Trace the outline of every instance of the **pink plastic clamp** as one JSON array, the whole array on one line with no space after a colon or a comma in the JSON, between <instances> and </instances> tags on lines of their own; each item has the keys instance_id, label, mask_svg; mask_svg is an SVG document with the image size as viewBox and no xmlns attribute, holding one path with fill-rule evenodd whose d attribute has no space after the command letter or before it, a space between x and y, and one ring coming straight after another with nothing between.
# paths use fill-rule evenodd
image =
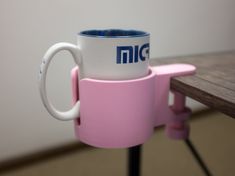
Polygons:
<instances>
[{"instance_id":1,"label":"pink plastic clamp","mask_svg":"<svg viewBox=\"0 0 235 176\"><path fill-rule=\"evenodd\" d=\"M156 90L155 97L155 111L156 115L155 122L155 127L166 125L166 133L169 138L174 139L186 139L189 135L189 127L186 122L190 116L191 112L190 108L186 107L185 104L186 97L182 94L173 90L171 90L174 95L174 101L171 107L168 102L169 101L170 85L170 79L173 77L190 75L194 74L196 70L195 66L186 64L173 64L169 65L158 66L152 67L156 74L155 86Z\"/></svg>"},{"instance_id":2,"label":"pink plastic clamp","mask_svg":"<svg viewBox=\"0 0 235 176\"><path fill-rule=\"evenodd\" d=\"M139 79L119 81L112 81L89 79L83 79L78 82L78 67L74 68L71 73L72 81L73 103L75 103L78 99L81 101L80 114L81 118L74 119L75 132L76 136L83 142L93 146L105 148L120 148L129 147L141 144L148 140L152 136L154 127L158 127L164 125L166 126L166 135L173 139L184 139L188 137L189 133L189 126L185 123L191 113L190 109L185 107L185 96L178 92L173 91L174 97L174 102L172 106L169 106L168 102L170 89L170 79L175 76L180 76L194 74L196 69L194 66L186 64L173 64L171 65L167 65L152 67L150 67L150 71L148 76Z\"/></svg>"}]
</instances>

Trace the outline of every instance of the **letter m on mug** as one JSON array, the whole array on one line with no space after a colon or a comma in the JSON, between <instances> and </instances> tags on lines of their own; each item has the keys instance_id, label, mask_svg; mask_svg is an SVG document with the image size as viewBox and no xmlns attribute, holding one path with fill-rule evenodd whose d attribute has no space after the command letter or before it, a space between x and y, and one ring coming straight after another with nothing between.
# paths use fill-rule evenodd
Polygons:
<instances>
[{"instance_id":1,"label":"letter m on mug","mask_svg":"<svg viewBox=\"0 0 235 176\"><path fill-rule=\"evenodd\" d=\"M146 61L144 60L149 59L149 43L146 43L141 46L137 45L133 46L117 46L117 52L116 63L119 64L136 63L140 61Z\"/></svg>"}]
</instances>

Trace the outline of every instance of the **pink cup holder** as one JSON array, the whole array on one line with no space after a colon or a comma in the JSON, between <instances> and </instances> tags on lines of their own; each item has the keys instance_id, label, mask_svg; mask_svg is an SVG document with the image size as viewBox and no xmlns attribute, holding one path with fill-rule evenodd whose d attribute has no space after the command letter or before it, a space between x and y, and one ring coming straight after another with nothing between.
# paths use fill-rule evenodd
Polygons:
<instances>
[{"instance_id":1,"label":"pink cup holder","mask_svg":"<svg viewBox=\"0 0 235 176\"><path fill-rule=\"evenodd\" d=\"M150 68L149 75L138 79L118 81L98 80L87 78L80 80L78 84L78 69L76 68L72 69L73 100L74 104L79 99L81 103L80 106L80 117L76 119L74 124L76 137L85 143L96 147L109 148L124 148L142 144L151 137L156 126L165 125L169 126L170 122L175 122L174 118L180 117L179 112L174 113L168 105L167 101L169 92L169 85L170 77L176 75L183 75L195 73L195 67L190 65L176 64L168 66L164 70L163 66ZM179 129L173 128L171 124L167 129L167 134L171 137L180 138L180 134ZM188 127L185 132L181 137L185 137L188 133ZM185 111L181 114L185 116ZM182 120L187 119L184 116Z\"/></svg>"},{"instance_id":2,"label":"pink cup holder","mask_svg":"<svg viewBox=\"0 0 235 176\"><path fill-rule=\"evenodd\" d=\"M80 109L80 119L75 119L75 135L83 142L93 146L107 148L120 148L133 146L144 143L148 139L151 137L154 127L154 97L153 95L155 91L154 86L154 73L150 71L149 75L139 79L119 81L113 81L89 79L83 79L79 81L79 92L81 104Z\"/></svg>"}]
</instances>

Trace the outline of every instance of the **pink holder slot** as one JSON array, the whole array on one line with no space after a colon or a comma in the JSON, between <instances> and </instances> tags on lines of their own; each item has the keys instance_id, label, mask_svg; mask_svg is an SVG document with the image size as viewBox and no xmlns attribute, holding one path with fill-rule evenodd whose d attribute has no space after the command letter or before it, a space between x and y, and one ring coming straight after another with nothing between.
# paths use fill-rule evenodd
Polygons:
<instances>
[{"instance_id":1,"label":"pink holder slot","mask_svg":"<svg viewBox=\"0 0 235 176\"><path fill-rule=\"evenodd\" d=\"M142 78L130 80L116 81L99 80L84 78L86 79L78 80L78 68L74 68L71 73L72 78L73 104L79 99L81 103L80 108L80 116L76 119L74 124L75 128L75 135L83 142L96 147L109 148L124 148L142 144L152 136L154 127L162 125L166 125L166 131L168 136L175 139L182 139L188 136L188 128L185 124L185 120L190 116L190 109L184 107L185 101L185 97L181 94L175 92L175 104L170 108L168 104L168 99L170 87L170 77L175 76L193 74L195 71L195 67L190 65L182 64L174 64L163 66L151 67L148 75Z\"/></svg>"}]
</instances>

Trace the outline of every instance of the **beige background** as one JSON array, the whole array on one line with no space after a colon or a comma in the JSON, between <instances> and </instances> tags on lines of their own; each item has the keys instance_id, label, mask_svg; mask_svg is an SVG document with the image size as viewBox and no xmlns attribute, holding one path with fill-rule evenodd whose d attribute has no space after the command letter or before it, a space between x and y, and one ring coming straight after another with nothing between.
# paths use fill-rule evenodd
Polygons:
<instances>
[{"instance_id":1,"label":"beige background","mask_svg":"<svg viewBox=\"0 0 235 176\"><path fill-rule=\"evenodd\" d=\"M74 140L72 122L61 122L51 118L42 105L39 96L37 85L37 75L42 56L49 46L57 42L65 41L67 42L76 43L76 34L78 31L90 28L135 28L145 30L151 33L151 57L160 57L184 55L199 53L215 52L235 49L235 1L231 0L180 0L176 1L172 0L114 0L102 0L96 1L86 0L62 0L58 1L54 0L23 0L19 1L11 0L0 0L0 79L1 83L0 90L0 160L30 152L47 147L60 144L69 141ZM48 84L48 89L50 96L57 107L64 109L68 109L71 102L69 72L74 65L68 53L62 53L57 56L57 61L52 63L49 73ZM200 105L190 102L194 108L200 107Z\"/></svg>"}]
</instances>

